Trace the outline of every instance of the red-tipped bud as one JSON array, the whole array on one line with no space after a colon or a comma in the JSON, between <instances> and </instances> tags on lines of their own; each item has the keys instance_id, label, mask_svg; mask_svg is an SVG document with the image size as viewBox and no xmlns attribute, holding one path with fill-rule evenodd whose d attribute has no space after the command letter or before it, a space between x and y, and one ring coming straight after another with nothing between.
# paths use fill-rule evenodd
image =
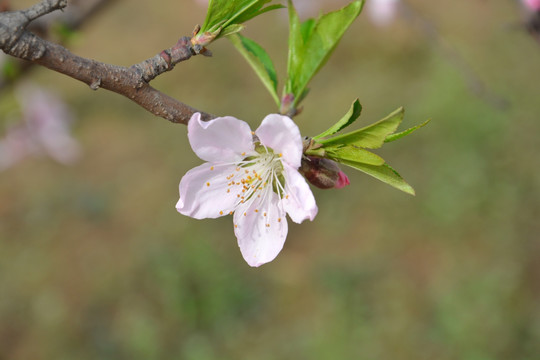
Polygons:
<instances>
[{"instance_id":1,"label":"red-tipped bud","mask_svg":"<svg viewBox=\"0 0 540 360\"><path fill-rule=\"evenodd\" d=\"M350 184L348 177L340 169L336 162L325 158L306 156L302 159L302 163L299 172L312 184L317 187L322 189L341 188Z\"/></svg>"},{"instance_id":2,"label":"red-tipped bud","mask_svg":"<svg viewBox=\"0 0 540 360\"><path fill-rule=\"evenodd\" d=\"M339 176L338 180L335 185L335 188L340 189L348 185L350 185L350 182L347 176L343 171L339 171L338 176Z\"/></svg>"}]
</instances>

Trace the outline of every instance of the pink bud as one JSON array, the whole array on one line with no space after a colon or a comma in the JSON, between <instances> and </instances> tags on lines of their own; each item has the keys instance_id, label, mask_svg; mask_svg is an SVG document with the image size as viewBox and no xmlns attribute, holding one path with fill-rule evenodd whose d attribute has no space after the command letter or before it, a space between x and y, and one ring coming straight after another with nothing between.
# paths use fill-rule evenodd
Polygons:
<instances>
[{"instance_id":1,"label":"pink bud","mask_svg":"<svg viewBox=\"0 0 540 360\"><path fill-rule=\"evenodd\" d=\"M335 188L340 189L348 185L350 185L350 182L347 176L343 171L339 171L338 176L339 177L335 185Z\"/></svg>"},{"instance_id":2,"label":"pink bud","mask_svg":"<svg viewBox=\"0 0 540 360\"><path fill-rule=\"evenodd\" d=\"M302 159L302 163L299 172L313 185L321 189L342 188L350 183L348 177L340 169L336 162L325 158L310 156L308 156Z\"/></svg>"}]
</instances>

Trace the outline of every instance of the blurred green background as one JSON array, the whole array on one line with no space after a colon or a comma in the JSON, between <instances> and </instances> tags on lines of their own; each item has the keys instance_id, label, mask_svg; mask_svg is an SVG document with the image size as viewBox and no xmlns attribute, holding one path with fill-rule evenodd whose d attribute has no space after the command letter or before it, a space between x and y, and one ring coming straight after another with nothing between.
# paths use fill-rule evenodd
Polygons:
<instances>
[{"instance_id":1,"label":"blurred green background","mask_svg":"<svg viewBox=\"0 0 540 360\"><path fill-rule=\"evenodd\" d=\"M284 250L275 261L254 270L244 262L237 247L230 217L199 222L176 213L179 180L186 171L201 163L188 146L185 127L155 117L120 96L101 90L93 93L86 85L44 69L36 69L31 78L63 95L78 117L74 131L84 148L84 156L75 166L65 167L47 159L30 159L0 174L0 360L47 359L468 359L540 359L540 170L540 121L540 45L519 26L523 20L517 1L466 0L451 2L409 1L428 23L403 13L389 28L376 28L363 13L352 27L325 68L315 77L302 114L295 119L304 135L316 135L342 116L357 96L365 107L359 122L367 125L402 105L406 107L404 129L432 117L432 123L412 136L386 146L379 153L415 187L418 196L411 197L358 172L347 170L352 186L337 191L314 190L320 212L313 223L291 224ZM204 19L205 9L190 1L130 1L119 1L91 21L69 46L75 53L118 65L132 65L169 47ZM212 45L213 58L196 57L157 79L153 85L170 95L207 112L246 119L254 129L265 115L277 109L247 64L225 39ZM267 47L284 79L287 33L285 11L271 13L250 22L245 34ZM26 0L11 2L17 8L34 2ZM470 89L481 82L485 89L479 93ZM333 9L346 2L336 0Z\"/></svg>"}]
</instances>

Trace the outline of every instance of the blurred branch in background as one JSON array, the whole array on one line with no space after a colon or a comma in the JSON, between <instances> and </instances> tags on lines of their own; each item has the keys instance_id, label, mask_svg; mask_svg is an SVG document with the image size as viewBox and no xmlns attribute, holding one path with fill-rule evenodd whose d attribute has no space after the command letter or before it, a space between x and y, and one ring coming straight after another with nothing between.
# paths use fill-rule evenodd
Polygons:
<instances>
[{"instance_id":1,"label":"blurred branch in background","mask_svg":"<svg viewBox=\"0 0 540 360\"><path fill-rule=\"evenodd\" d=\"M417 26L420 31L432 42L434 46L440 50L445 59L455 66L462 74L470 91L491 106L499 110L506 110L510 105L508 100L490 90L483 80L477 74L467 61L452 44L448 42L431 21L407 1L403 0L400 9L406 19Z\"/></svg>"},{"instance_id":2,"label":"blurred branch in background","mask_svg":"<svg viewBox=\"0 0 540 360\"><path fill-rule=\"evenodd\" d=\"M89 85L92 90L103 88L120 94L130 99L148 111L156 115L175 123L187 123L193 113L201 112L203 119L210 119L212 116L180 102L150 86L148 82L164 72L172 70L177 63L188 59L197 54L187 36L182 38L174 46L147 60L128 68L107 64L75 55L62 46L43 39L26 29L30 23L44 15L67 6L67 0L44 1L26 10L0 13L0 48L8 54L43 66L81 81Z\"/></svg>"}]
</instances>

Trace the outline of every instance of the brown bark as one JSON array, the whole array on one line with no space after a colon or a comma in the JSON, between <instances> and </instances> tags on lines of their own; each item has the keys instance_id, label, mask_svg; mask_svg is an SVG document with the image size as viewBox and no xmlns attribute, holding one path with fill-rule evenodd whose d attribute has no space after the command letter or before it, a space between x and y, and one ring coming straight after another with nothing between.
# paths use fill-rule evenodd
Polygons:
<instances>
[{"instance_id":1,"label":"brown bark","mask_svg":"<svg viewBox=\"0 0 540 360\"><path fill-rule=\"evenodd\" d=\"M200 112L203 119L208 120L215 116L197 110L157 90L149 85L150 81L162 73L172 70L177 63L187 60L196 54L188 37L183 37L172 47L149 59L128 68L109 64L77 56L62 46L43 39L27 30L27 26L34 20L55 10L62 9L67 6L67 0L42 0L41 2L25 10L0 13L0 49L8 54L48 68L88 84L92 90L103 88L124 96L135 102L148 111L172 122L186 124L195 112Z\"/></svg>"}]
</instances>

